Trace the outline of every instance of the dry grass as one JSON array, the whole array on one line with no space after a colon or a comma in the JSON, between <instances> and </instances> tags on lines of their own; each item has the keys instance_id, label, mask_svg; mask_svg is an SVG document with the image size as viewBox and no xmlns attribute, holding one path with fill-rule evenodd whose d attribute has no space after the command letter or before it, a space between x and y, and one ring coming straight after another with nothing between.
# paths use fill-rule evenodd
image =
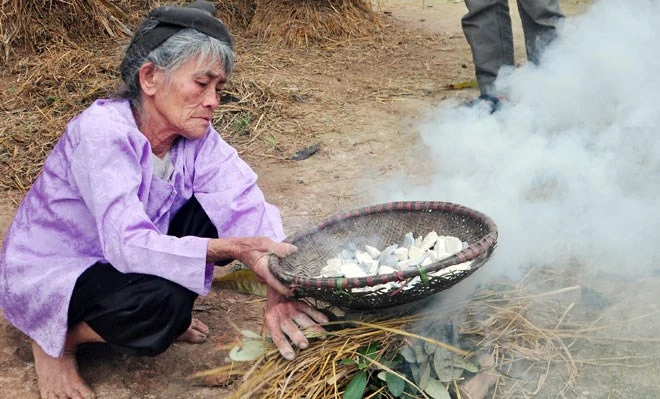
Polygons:
<instances>
[{"instance_id":1,"label":"dry grass","mask_svg":"<svg viewBox=\"0 0 660 399\"><path fill-rule=\"evenodd\" d=\"M224 1L216 2L216 8L218 11L218 15L233 32L241 32L247 29L254 16L257 0L226 0Z\"/></svg>"}]
</instances>

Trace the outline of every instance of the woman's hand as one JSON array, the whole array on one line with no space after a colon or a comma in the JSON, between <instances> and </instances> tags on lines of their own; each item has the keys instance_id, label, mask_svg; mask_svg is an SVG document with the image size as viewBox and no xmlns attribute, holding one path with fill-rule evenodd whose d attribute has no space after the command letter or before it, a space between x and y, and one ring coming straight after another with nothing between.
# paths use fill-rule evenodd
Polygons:
<instances>
[{"instance_id":1,"label":"woman's hand","mask_svg":"<svg viewBox=\"0 0 660 399\"><path fill-rule=\"evenodd\" d=\"M320 332L324 331L320 324L328 323L328 319L324 314L303 302L297 300L284 297L269 287L268 292L267 309L264 317L264 321L274 343L284 358L292 361L295 357L295 352L291 344L291 341L296 347L303 349L307 348L309 344L307 339L304 335L302 330L307 329L314 331Z\"/></svg>"},{"instance_id":2,"label":"woman's hand","mask_svg":"<svg viewBox=\"0 0 660 399\"><path fill-rule=\"evenodd\" d=\"M265 283L281 295L286 296L292 296L292 291L276 278L270 271L268 265L268 259L270 255L276 255L280 257L284 257L294 253L297 249L294 245L281 242L276 242L266 237L240 237L242 238L210 239L207 250L207 263L213 263L220 260L232 259L243 263L251 270L252 270L261 282Z\"/></svg>"},{"instance_id":3,"label":"woman's hand","mask_svg":"<svg viewBox=\"0 0 660 399\"><path fill-rule=\"evenodd\" d=\"M274 343L284 358L292 361L295 357L295 352L291 343L302 350L308 346L308 341L301 330L308 329L319 332L324 331L320 324L328 323L328 318L321 312L302 302L291 298L292 290L279 281L270 271L268 264L268 257L273 254L283 258L295 252L297 248L291 244L273 241L267 237L211 239L208 246L207 257L207 262L211 263L219 260L234 259L243 263L254 272L257 277L268 285L267 306L264 321Z\"/></svg>"}]
</instances>

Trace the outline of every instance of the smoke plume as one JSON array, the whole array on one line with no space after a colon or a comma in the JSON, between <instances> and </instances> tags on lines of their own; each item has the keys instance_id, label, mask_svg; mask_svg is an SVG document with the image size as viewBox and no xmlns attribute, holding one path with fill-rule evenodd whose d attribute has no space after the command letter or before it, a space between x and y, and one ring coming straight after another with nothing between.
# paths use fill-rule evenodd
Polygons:
<instances>
[{"instance_id":1,"label":"smoke plume","mask_svg":"<svg viewBox=\"0 0 660 399\"><path fill-rule=\"evenodd\" d=\"M402 188L402 181L381 197L384 202L398 200L435 200L455 202L477 209L491 216L499 227L499 245L488 267L497 270L512 270L529 265L566 265L578 263L607 273L642 274L658 265L660 233L660 71L660 2L649 0L627 2L604 0L592 5L588 13L567 19L559 31L559 36L544 52L540 65L527 64L501 73L495 87L505 98L502 110L491 115L484 107L469 108L453 102L444 103L418 126L432 166L430 183Z\"/></svg>"}]
</instances>

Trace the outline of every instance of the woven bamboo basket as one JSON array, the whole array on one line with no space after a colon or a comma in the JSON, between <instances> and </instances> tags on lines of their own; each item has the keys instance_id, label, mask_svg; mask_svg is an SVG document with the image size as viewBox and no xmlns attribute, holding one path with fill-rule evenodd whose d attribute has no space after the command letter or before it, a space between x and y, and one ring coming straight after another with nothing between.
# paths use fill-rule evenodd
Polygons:
<instances>
[{"instance_id":1,"label":"woven bamboo basket","mask_svg":"<svg viewBox=\"0 0 660 399\"><path fill-rule=\"evenodd\" d=\"M458 204L443 202L393 202L358 209L331 217L306 231L288 237L284 240L299 247L297 252L284 258L271 255L269 262L270 271L283 282L294 288L297 298L313 298L341 307L353 309L375 309L407 304L449 288L466 278L485 264L495 249L498 234L496 224L485 214ZM336 277L318 277L327 260L334 257L350 242L358 247L369 245L379 248L402 242L405 233L412 232L415 236L424 235L434 230L440 235L457 237L469 244L462 251L427 266L386 274L356 278ZM432 276L442 269L469 261L473 261L469 270L459 270L437 276Z\"/></svg>"}]
</instances>

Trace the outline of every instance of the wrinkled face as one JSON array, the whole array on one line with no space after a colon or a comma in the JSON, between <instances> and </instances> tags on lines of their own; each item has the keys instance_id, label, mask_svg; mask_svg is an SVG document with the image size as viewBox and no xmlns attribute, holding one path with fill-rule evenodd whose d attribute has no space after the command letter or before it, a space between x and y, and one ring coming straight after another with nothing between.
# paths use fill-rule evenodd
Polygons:
<instances>
[{"instance_id":1,"label":"wrinkled face","mask_svg":"<svg viewBox=\"0 0 660 399\"><path fill-rule=\"evenodd\" d=\"M226 81L224 70L221 64L217 63L210 65L195 58L184 64L172 73L168 79L164 71L158 69L154 73L154 83L153 100L155 115L150 116L159 119L159 124L163 130L178 134L189 139L203 138L208 129L214 110L219 106L221 91Z\"/></svg>"}]
</instances>

